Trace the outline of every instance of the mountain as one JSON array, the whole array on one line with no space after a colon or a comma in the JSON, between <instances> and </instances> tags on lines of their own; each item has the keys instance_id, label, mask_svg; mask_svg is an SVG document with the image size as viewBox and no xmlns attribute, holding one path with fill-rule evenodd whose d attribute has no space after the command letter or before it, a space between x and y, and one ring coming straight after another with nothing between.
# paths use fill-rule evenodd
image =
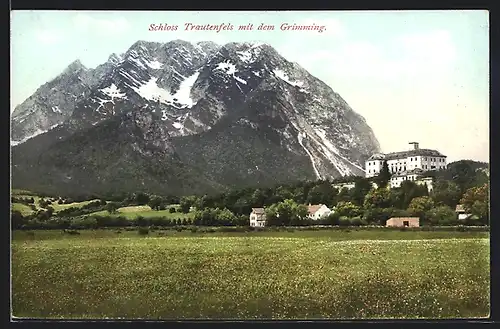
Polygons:
<instances>
[{"instance_id":1,"label":"mountain","mask_svg":"<svg viewBox=\"0 0 500 329\"><path fill-rule=\"evenodd\" d=\"M166 43L137 41L123 54L112 54L107 62L93 69L86 68L78 61L73 63L59 76L41 87L14 111L12 119L12 133L13 185L20 188L50 190L56 193L68 193L77 189L86 193L107 193L111 191L136 191L142 189L157 193L207 193L232 187L257 186L301 180L363 174L363 165L366 158L379 150L378 142L367 122L329 87L297 64L286 60L271 45L259 43L230 43L220 46L212 42L190 43L179 39Z\"/></svg>"}]
</instances>

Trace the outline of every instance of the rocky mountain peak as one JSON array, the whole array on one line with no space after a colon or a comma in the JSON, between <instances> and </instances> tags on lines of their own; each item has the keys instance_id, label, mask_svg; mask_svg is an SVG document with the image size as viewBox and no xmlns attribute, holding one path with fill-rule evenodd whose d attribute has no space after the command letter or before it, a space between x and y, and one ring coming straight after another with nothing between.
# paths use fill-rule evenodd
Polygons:
<instances>
[{"instance_id":1,"label":"rocky mountain peak","mask_svg":"<svg viewBox=\"0 0 500 329\"><path fill-rule=\"evenodd\" d=\"M266 172L267 179L286 180L288 172L282 171L293 163L297 168L291 168L292 179L331 178L343 175L363 174L364 160L379 149L378 141L362 116L353 111L341 96L298 64L290 62L268 44L257 42L233 42L222 45L209 41L193 43L182 40L174 40L164 43L138 40L123 55L111 54L106 62L94 69L86 69L79 60L71 64L60 76L44 85L20 106L23 114L12 118L13 140L17 142L36 143L41 133L47 146L71 150L76 139L68 138L78 131L83 134L89 129L97 129L119 119L119 133L107 135L106 145L114 145L118 148L131 143L138 156L147 156L157 170L170 161L168 155L175 155L183 165L196 167L211 177L204 177L212 182L227 183L227 177L237 177L237 181L246 184L259 174L249 164ZM89 145L102 142L90 136L85 138ZM237 163L233 168L220 161ZM50 129L58 125L58 136ZM115 154L130 152L116 149ZM264 155L267 161L256 160ZM154 157L161 153L161 160Z\"/></svg>"},{"instance_id":2,"label":"rocky mountain peak","mask_svg":"<svg viewBox=\"0 0 500 329\"><path fill-rule=\"evenodd\" d=\"M88 69L83 65L79 59L78 59L69 64L68 67L62 72L67 74L70 73L77 73L83 70L84 70Z\"/></svg>"}]
</instances>

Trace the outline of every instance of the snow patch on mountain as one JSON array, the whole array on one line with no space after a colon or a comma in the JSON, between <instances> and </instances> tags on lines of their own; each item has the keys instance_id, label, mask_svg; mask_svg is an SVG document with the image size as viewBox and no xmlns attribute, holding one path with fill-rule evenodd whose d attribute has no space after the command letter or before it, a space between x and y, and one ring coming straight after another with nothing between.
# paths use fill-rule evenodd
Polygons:
<instances>
[{"instance_id":1,"label":"snow patch on mountain","mask_svg":"<svg viewBox=\"0 0 500 329\"><path fill-rule=\"evenodd\" d=\"M234 64L229 62L223 62L219 63L215 69L215 70L219 70L224 71L227 75L231 76L238 82L245 85L247 84L247 81L243 80L242 78L237 76L238 75L235 74L239 72ZM239 90L242 91L240 87L238 85Z\"/></svg>"},{"instance_id":2,"label":"snow patch on mountain","mask_svg":"<svg viewBox=\"0 0 500 329\"><path fill-rule=\"evenodd\" d=\"M146 63L150 68L155 69L161 69L163 66L164 65L160 62L156 60L154 60Z\"/></svg>"},{"instance_id":3,"label":"snow patch on mountain","mask_svg":"<svg viewBox=\"0 0 500 329\"><path fill-rule=\"evenodd\" d=\"M167 90L160 88L157 84L157 78L151 77L147 82L143 84L138 88L133 88L140 96L148 100L153 101L158 101L165 104L169 104L172 99L171 94Z\"/></svg>"},{"instance_id":4,"label":"snow patch on mountain","mask_svg":"<svg viewBox=\"0 0 500 329\"><path fill-rule=\"evenodd\" d=\"M235 79L236 80L241 83L246 85L247 83L246 81L239 77L234 74L233 76Z\"/></svg>"},{"instance_id":5,"label":"snow patch on mountain","mask_svg":"<svg viewBox=\"0 0 500 329\"><path fill-rule=\"evenodd\" d=\"M301 81L294 81L290 80L288 76L284 71L279 69L276 69L272 71L275 75L277 77L289 84L298 87L302 87L304 83Z\"/></svg>"},{"instance_id":6,"label":"snow patch on mountain","mask_svg":"<svg viewBox=\"0 0 500 329\"><path fill-rule=\"evenodd\" d=\"M199 70L192 75L183 80L180 85L178 90L174 96L173 94L173 99L177 102L183 105L188 107L192 107L194 105L193 101L190 96L190 92L200 73Z\"/></svg>"},{"instance_id":7,"label":"snow patch on mountain","mask_svg":"<svg viewBox=\"0 0 500 329\"><path fill-rule=\"evenodd\" d=\"M248 50L244 51L240 51L236 52L239 56L239 57L243 62L248 63L251 61L252 57L252 53Z\"/></svg>"},{"instance_id":8,"label":"snow patch on mountain","mask_svg":"<svg viewBox=\"0 0 500 329\"><path fill-rule=\"evenodd\" d=\"M112 99L117 98L126 98L126 93L121 92L121 91L113 82L111 85L101 90L102 93L112 98Z\"/></svg>"},{"instance_id":9,"label":"snow patch on mountain","mask_svg":"<svg viewBox=\"0 0 500 329\"><path fill-rule=\"evenodd\" d=\"M171 105L177 107L179 107L175 105L180 105L182 108L187 107L192 107L194 103L190 96L191 89L197 79L199 75L199 70L192 75L184 79L181 83L176 93L172 95L171 93L164 89L158 86L157 82L157 78L153 77L148 81L137 88L133 88L140 96L148 100L153 101L158 101L164 104Z\"/></svg>"},{"instance_id":10,"label":"snow patch on mountain","mask_svg":"<svg viewBox=\"0 0 500 329\"><path fill-rule=\"evenodd\" d=\"M232 75L237 72L236 67L234 64L228 61L224 62L219 63L215 69L216 70L221 70L225 72L226 74L231 75Z\"/></svg>"}]
</instances>

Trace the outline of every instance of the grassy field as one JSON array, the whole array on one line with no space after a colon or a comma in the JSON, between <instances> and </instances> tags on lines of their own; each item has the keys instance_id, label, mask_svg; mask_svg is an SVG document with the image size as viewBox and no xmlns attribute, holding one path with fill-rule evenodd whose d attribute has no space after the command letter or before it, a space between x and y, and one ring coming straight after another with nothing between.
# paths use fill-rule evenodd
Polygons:
<instances>
[{"instance_id":1,"label":"grassy field","mask_svg":"<svg viewBox=\"0 0 500 329\"><path fill-rule=\"evenodd\" d=\"M55 209L54 210L55 213L62 210L72 207L79 208L90 203L91 202L96 201L100 201L97 199L93 199L95 200L91 200L80 202L75 202L67 204L58 204L57 202L53 202L50 206L51 206Z\"/></svg>"},{"instance_id":2,"label":"grassy field","mask_svg":"<svg viewBox=\"0 0 500 329\"><path fill-rule=\"evenodd\" d=\"M133 219L139 216L146 217L144 218L153 217L164 217L173 219L177 219L192 218L194 213L187 213L187 214L179 212L172 213L171 214L169 210L170 206L165 210L153 210L148 206L132 206L128 207L123 207L118 209L116 213L112 214L108 213L108 211L101 211L92 213L91 215L109 216L113 216L115 217L119 216L123 216L129 219ZM178 209L178 206L174 206L174 208Z\"/></svg>"},{"instance_id":3,"label":"grassy field","mask_svg":"<svg viewBox=\"0 0 500 329\"><path fill-rule=\"evenodd\" d=\"M73 207L79 208L91 202L97 200L89 200L87 201L70 203L68 204L59 204L56 202L51 203L50 206L54 209L54 213L58 213L57 212L68 208ZM13 210L18 210L23 211L20 209L24 209L26 208L25 212L22 214L29 214L33 212L33 210L27 206L21 203L13 203L12 206L13 206ZM34 199L35 203L34 203L37 209L45 209L40 206L39 201L40 201L40 197L36 196L32 196ZM30 196L22 195L24 196L22 197L32 197Z\"/></svg>"},{"instance_id":4,"label":"grassy field","mask_svg":"<svg viewBox=\"0 0 500 329\"><path fill-rule=\"evenodd\" d=\"M255 318L421 318L487 317L489 312L489 234L485 232L430 232L360 231L305 231L283 232L219 233L204 234L171 230L150 232L148 236L139 236L137 232L106 230L81 231L81 235L69 235L58 231L14 232L12 246L13 315L21 317L75 318L145 318L149 319L204 318L250 319Z\"/></svg>"},{"instance_id":5,"label":"grassy field","mask_svg":"<svg viewBox=\"0 0 500 329\"><path fill-rule=\"evenodd\" d=\"M12 203L12 210L21 212L22 215L25 216L29 215L34 212L29 206L21 203Z\"/></svg>"}]
</instances>

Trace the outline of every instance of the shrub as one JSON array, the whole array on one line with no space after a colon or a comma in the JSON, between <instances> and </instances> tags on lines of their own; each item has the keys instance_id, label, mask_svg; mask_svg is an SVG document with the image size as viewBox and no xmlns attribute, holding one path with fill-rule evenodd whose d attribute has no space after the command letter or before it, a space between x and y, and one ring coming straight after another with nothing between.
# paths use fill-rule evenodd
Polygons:
<instances>
[{"instance_id":1,"label":"shrub","mask_svg":"<svg viewBox=\"0 0 500 329\"><path fill-rule=\"evenodd\" d=\"M345 216L341 216L339 219L339 226L350 226L351 223L349 218Z\"/></svg>"},{"instance_id":2,"label":"shrub","mask_svg":"<svg viewBox=\"0 0 500 329\"><path fill-rule=\"evenodd\" d=\"M350 225L355 226L360 226L362 223L361 217L357 216L350 219Z\"/></svg>"},{"instance_id":3,"label":"shrub","mask_svg":"<svg viewBox=\"0 0 500 329\"><path fill-rule=\"evenodd\" d=\"M73 229L93 229L97 228L97 221L95 218L91 217L78 217L73 219L72 218L69 226Z\"/></svg>"},{"instance_id":4,"label":"shrub","mask_svg":"<svg viewBox=\"0 0 500 329\"><path fill-rule=\"evenodd\" d=\"M175 213L176 211L175 207L170 207L169 210L170 213Z\"/></svg>"},{"instance_id":5,"label":"shrub","mask_svg":"<svg viewBox=\"0 0 500 329\"><path fill-rule=\"evenodd\" d=\"M198 231L198 227L194 226L196 227L193 227L189 230L193 233L199 232Z\"/></svg>"},{"instance_id":6,"label":"shrub","mask_svg":"<svg viewBox=\"0 0 500 329\"><path fill-rule=\"evenodd\" d=\"M144 227L148 226L150 221L142 216L137 216L135 220L137 226Z\"/></svg>"},{"instance_id":7,"label":"shrub","mask_svg":"<svg viewBox=\"0 0 500 329\"><path fill-rule=\"evenodd\" d=\"M141 235L148 235L149 233L149 229L145 227L140 227L138 230L138 234Z\"/></svg>"}]
</instances>

